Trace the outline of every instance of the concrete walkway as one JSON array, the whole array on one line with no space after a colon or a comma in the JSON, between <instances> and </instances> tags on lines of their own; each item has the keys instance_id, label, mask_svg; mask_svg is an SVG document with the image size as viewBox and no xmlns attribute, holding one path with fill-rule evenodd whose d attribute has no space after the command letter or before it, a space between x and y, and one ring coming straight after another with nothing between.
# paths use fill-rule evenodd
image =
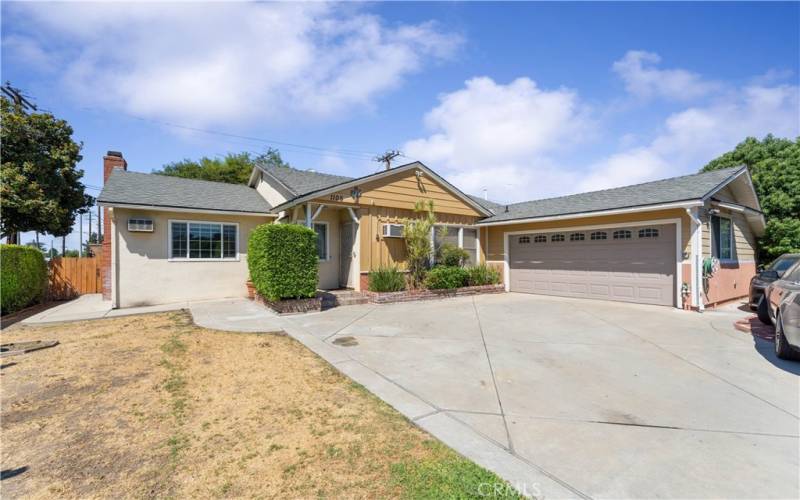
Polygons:
<instances>
[{"instance_id":1,"label":"concrete walkway","mask_svg":"<svg viewBox=\"0 0 800 500\"><path fill-rule=\"evenodd\" d=\"M21 324L31 325L107 318L162 312L188 308L189 302L182 302L170 304L136 307L120 309L112 309L110 300L103 300L101 294L88 294L47 310L21 321Z\"/></svg>"}]
</instances>

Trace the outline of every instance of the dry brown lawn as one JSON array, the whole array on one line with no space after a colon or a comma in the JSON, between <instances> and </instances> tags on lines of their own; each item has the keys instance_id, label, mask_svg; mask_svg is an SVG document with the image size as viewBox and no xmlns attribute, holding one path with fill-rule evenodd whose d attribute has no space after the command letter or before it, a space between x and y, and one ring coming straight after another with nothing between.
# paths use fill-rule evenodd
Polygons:
<instances>
[{"instance_id":1,"label":"dry brown lawn","mask_svg":"<svg viewBox=\"0 0 800 500\"><path fill-rule=\"evenodd\" d=\"M447 449L289 337L278 334L248 334L213 331L193 326L188 314L181 312L62 324L37 328L16 325L2 332L2 343L55 338L60 346L3 359L0 380L2 384L2 498L101 497L254 497L269 498L350 497L407 497L453 493L471 479L497 478Z\"/></svg>"}]
</instances>

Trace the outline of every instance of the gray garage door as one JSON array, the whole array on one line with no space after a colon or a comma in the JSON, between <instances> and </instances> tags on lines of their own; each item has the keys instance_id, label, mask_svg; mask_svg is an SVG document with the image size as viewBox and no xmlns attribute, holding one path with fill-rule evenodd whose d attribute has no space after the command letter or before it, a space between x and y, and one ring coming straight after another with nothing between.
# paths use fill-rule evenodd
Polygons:
<instances>
[{"instance_id":1,"label":"gray garage door","mask_svg":"<svg viewBox=\"0 0 800 500\"><path fill-rule=\"evenodd\" d=\"M665 305L675 305L676 242L675 225L653 225L648 226L595 229L583 231L535 232L523 234L509 235L509 256L510 290L519 292Z\"/></svg>"}]
</instances>

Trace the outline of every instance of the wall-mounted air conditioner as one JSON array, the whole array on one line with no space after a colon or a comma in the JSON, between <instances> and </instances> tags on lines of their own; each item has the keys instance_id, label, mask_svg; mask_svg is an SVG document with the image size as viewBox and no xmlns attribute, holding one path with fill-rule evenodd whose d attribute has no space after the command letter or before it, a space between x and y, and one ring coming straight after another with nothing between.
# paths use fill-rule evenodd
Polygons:
<instances>
[{"instance_id":1,"label":"wall-mounted air conditioner","mask_svg":"<svg viewBox=\"0 0 800 500\"><path fill-rule=\"evenodd\" d=\"M399 238L403 237L404 224L383 224L382 229L382 236L385 238Z\"/></svg>"},{"instance_id":2,"label":"wall-mounted air conditioner","mask_svg":"<svg viewBox=\"0 0 800 500\"><path fill-rule=\"evenodd\" d=\"M146 218L132 218L128 220L128 231L133 232L154 232L154 224L152 219Z\"/></svg>"}]
</instances>

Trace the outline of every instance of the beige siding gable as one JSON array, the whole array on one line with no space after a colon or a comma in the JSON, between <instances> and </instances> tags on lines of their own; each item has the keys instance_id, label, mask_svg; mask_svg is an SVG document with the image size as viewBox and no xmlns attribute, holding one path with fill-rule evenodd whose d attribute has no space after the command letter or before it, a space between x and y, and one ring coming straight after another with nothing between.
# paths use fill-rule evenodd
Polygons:
<instances>
[{"instance_id":1,"label":"beige siding gable","mask_svg":"<svg viewBox=\"0 0 800 500\"><path fill-rule=\"evenodd\" d=\"M350 187L326 195L313 201L313 203L333 203L365 207L371 206L405 210L413 210L415 203L421 200L433 200L436 212L470 216L482 216L479 212L449 188L439 183L421 170L409 169L390 176L364 183L355 187ZM358 200L353 196L359 193ZM417 171L423 174L417 177Z\"/></svg>"}]
</instances>

